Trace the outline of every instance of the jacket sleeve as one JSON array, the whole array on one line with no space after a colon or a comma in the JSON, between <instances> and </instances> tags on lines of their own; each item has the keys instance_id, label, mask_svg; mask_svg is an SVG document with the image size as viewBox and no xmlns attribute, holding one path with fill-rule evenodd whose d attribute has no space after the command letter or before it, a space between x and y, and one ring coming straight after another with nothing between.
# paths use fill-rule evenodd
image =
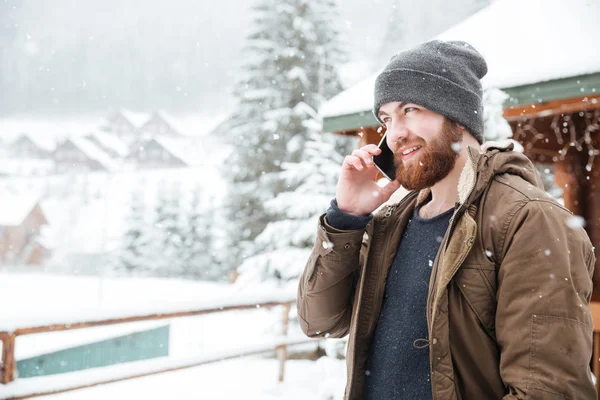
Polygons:
<instances>
[{"instance_id":1,"label":"jacket sleeve","mask_svg":"<svg viewBox=\"0 0 600 400\"><path fill-rule=\"evenodd\" d=\"M516 212L507 218L503 255L498 272L498 281L496 323L496 335L500 350L500 373L509 393L503 399L596 399L596 391L591 378L590 363L592 352L593 327L590 309L592 290L592 277L595 260L590 240L582 227L569 228L569 220L573 215L553 201L546 200L524 202Z\"/></svg>"},{"instance_id":2,"label":"jacket sleeve","mask_svg":"<svg viewBox=\"0 0 600 400\"><path fill-rule=\"evenodd\" d=\"M338 230L327 225L325 221L325 215L321 215L319 222L317 236L315 244L299 282L297 302L298 314L301 328L306 335L312 337L322 336L339 337L345 336L349 330L355 287L359 270L362 241L365 229L346 231Z\"/></svg>"}]
</instances>

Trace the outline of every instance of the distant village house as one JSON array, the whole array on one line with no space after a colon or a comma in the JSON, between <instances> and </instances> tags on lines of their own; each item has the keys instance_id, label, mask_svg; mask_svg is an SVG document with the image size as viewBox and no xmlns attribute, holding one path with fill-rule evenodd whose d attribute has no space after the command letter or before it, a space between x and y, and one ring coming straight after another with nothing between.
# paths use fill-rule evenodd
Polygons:
<instances>
[{"instance_id":1,"label":"distant village house","mask_svg":"<svg viewBox=\"0 0 600 400\"><path fill-rule=\"evenodd\" d=\"M20 195L19 196L2 194L0 198L0 258L2 264L27 265L42 265L50 255L50 250L41 236L42 227L48 224L39 202L39 198L34 196Z\"/></svg>"}]
</instances>

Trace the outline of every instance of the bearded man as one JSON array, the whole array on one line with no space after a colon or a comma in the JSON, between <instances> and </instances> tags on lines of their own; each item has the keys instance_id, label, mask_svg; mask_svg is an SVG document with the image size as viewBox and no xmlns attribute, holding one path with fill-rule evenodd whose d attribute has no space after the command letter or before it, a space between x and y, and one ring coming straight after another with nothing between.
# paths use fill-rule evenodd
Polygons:
<instances>
[{"instance_id":1,"label":"bearded man","mask_svg":"<svg viewBox=\"0 0 600 400\"><path fill-rule=\"evenodd\" d=\"M363 146L344 159L332 206L319 218L317 240L300 281L297 303L300 326L309 337L341 337L348 335L346 400L430 399L451 400L526 399L597 399L589 365L592 353L592 321L589 307L595 258L591 243L584 229L568 223L574 215L545 193L532 162L512 147L483 142L483 116L481 79L488 71L483 56L466 42L430 41L394 56L375 82L374 114L386 129L385 143L394 154L395 179L382 188L376 183L378 172L372 159L383 151L376 145ZM391 197L401 186L411 191L399 201Z\"/></svg>"}]
</instances>

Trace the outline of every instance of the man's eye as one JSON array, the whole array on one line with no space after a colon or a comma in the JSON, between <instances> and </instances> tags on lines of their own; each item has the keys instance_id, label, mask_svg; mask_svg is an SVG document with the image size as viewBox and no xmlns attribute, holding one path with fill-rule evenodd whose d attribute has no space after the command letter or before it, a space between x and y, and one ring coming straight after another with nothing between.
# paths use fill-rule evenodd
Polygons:
<instances>
[{"instance_id":1,"label":"man's eye","mask_svg":"<svg viewBox=\"0 0 600 400\"><path fill-rule=\"evenodd\" d=\"M390 117L383 117L382 120L383 123L387 125L388 122L392 120L391 119Z\"/></svg>"},{"instance_id":2,"label":"man's eye","mask_svg":"<svg viewBox=\"0 0 600 400\"><path fill-rule=\"evenodd\" d=\"M404 112L405 114L411 111L418 110L414 107L406 107L404 110Z\"/></svg>"}]
</instances>

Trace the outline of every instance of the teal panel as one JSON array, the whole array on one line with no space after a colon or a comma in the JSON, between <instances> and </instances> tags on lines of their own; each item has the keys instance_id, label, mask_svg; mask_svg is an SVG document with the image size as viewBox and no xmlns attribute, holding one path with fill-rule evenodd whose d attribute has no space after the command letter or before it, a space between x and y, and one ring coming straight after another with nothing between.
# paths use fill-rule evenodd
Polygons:
<instances>
[{"instance_id":1,"label":"teal panel","mask_svg":"<svg viewBox=\"0 0 600 400\"><path fill-rule=\"evenodd\" d=\"M114 338L98 342L75 347L22 360L17 361L18 378L23 378L58 374L123 363L160 357L168 356L170 325Z\"/></svg>"},{"instance_id":2,"label":"teal panel","mask_svg":"<svg viewBox=\"0 0 600 400\"><path fill-rule=\"evenodd\" d=\"M600 94L600 73L572 77L533 84L503 89L510 97L505 103L505 107L535 103L541 103L561 99L566 99L589 95L596 95Z\"/></svg>"},{"instance_id":3,"label":"teal panel","mask_svg":"<svg viewBox=\"0 0 600 400\"><path fill-rule=\"evenodd\" d=\"M533 84L503 89L509 96L504 105L506 107L535 103L541 103L559 99L566 99L588 95L595 95L600 94L600 73L572 77ZM355 131L364 127L373 127L380 125L369 109L361 112L351 114L328 117L324 118L323 123L323 131L328 132L334 132Z\"/></svg>"},{"instance_id":4,"label":"teal panel","mask_svg":"<svg viewBox=\"0 0 600 400\"><path fill-rule=\"evenodd\" d=\"M368 127L379 126L379 123L373 114L371 110L350 114L324 118L323 123L323 132L341 132L347 130L357 130L363 127Z\"/></svg>"}]
</instances>

